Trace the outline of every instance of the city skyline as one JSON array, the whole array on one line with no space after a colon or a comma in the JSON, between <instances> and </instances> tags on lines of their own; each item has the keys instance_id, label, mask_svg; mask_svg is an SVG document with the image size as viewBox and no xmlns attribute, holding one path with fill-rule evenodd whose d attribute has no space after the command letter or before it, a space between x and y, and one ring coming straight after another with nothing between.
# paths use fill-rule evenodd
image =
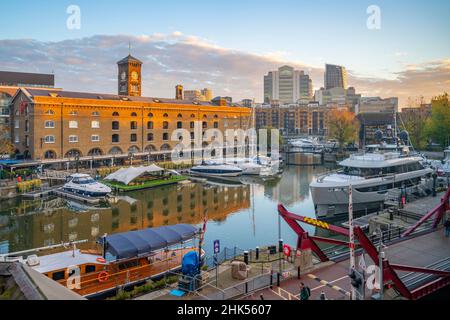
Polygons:
<instances>
[{"instance_id":1,"label":"city skyline","mask_svg":"<svg viewBox=\"0 0 450 320\"><path fill-rule=\"evenodd\" d=\"M232 96L234 101L248 98L263 102L263 75L285 64L309 74L316 90L324 86L323 79L325 62L344 66L348 69L348 86L352 86L365 96L398 96L401 107L406 106L408 98L422 95L427 99L450 89L450 43L441 40L450 29L445 15L447 3L431 6L418 2L391 4L385 1L378 1L382 16L381 30L368 30L366 24L368 3L350 5L345 1L339 5L329 2L317 13L312 3L282 1L278 6L289 5L293 9L285 11L286 19L296 13L301 17L297 22L263 23L252 24L253 21L267 17L271 9L274 15L280 14L281 9L268 5L252 7L253 0L240 5L235 2L216 2L212 4L201 1L187 5L177 1L158 3L133 2L133 14L122 15L125 3L97 1L94 5L84 1L77 2L81 10L81 29L68 31L65 26L68 15L65 9L72 3L63 0L44 12L38 8L46 6L27 1L0 4L9 14L0 23L0 63L2 70L11 71L54 73L57 85L67 90L112 93L116 92L115 62L128 53L130 42L132 54L143 61L143 95L172 98L175 84L181 84L189 88L210 87L217 95ZM227 28L214 22L213 9L230 18ZM196 14L191 15L192 20L181 16L196 10L204 17L203 24L195 20ZM94 17L94 12L108 13L108 22ZM39 12L41 21L38 27L29 12ZM232 31L244 27L239 18L244 16L247 27L239 32ZM142 19L142 12L147 12L153 19ZM117 19L128 23L112 24ZM309 30L296 37L301 30ZM349 15L353 17L350 21L345 20ZM305 29L310 22L311 29ZM21 20L15 19L20 14Z\"/></svg>"}]
</instances>

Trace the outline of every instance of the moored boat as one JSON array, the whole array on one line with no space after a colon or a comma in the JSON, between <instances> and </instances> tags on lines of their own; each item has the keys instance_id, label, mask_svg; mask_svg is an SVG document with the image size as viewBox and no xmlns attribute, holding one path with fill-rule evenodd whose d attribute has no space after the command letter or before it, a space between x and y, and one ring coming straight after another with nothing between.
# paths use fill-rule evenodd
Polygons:
<instances>
[{"instance_id":1,"label":"moored boat","mask_svg":"<svg viewBox=\"0 0 450 320\"><path fill-rule=\"evenodd\" d=\"M95 180L88 174L77 173L71 175L67 178L67 182L63 185L63 190L77 194L82 195L93 197L102 197L112 192L111 188Z\"/></svg>"},{"instance_id":2,"label":"moored boat","mask_svg":"<svg viewBox=\"0 0 450 320\"><path fill-rule=\"evenodd\" d=\"M156 279L167 273L181 269L182 259L185 254L192 251L198 252L198 247L185 245L194 239L198 230L194 226L183 224L159 227L109 235L102 237L99 242L102 250L79 250L74 245L70 250L39 256L29 254L27 258L15 257L13 253L1 256L0 261L11 261L16 260L25 263L30 267L85 297L92 298L111 294L121 287L133 286L149 279ZM204 250L200 254L204 258Z\"/></svg>"}]
</instances>

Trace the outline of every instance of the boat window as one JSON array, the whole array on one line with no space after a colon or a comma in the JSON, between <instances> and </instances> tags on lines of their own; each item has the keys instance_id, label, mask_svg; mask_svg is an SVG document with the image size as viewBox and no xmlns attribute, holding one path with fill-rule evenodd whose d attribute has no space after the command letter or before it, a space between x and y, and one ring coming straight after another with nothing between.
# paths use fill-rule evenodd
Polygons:
<instances>
[{"instance_id":1,"label":"boat window","mask_svg":"<svg viewBox=\"0 0 450 320\"><path fill-rule=\"evenodd\" d=\"M119 270L123 270L133 268L133 267L137 267L138 265L138 261L136 260L132 260L134 261L129 261L119 264Z\"/></svg>"},{"instance_id":2,"label":"boat window","mask_svg":"<svg viewBox=\"0 0 450 320\"><path fill-rule=\"evenodd\" d=\"M65 271L61 271L57 272L54 272L52 275L52 279L56 281L60 280L65 279Z\"/></svg>"},{"instance_id":3,"label":"boat window","mask_svg":"<svg viewBox=\"0 0 450 320\"><path fill-rule=\"evenodd\" d=\"M95 265L86 265L85 267L85 271L86 275L87 273L91 273L96 271L96 269Z\"/></svg>"}]
</instances>

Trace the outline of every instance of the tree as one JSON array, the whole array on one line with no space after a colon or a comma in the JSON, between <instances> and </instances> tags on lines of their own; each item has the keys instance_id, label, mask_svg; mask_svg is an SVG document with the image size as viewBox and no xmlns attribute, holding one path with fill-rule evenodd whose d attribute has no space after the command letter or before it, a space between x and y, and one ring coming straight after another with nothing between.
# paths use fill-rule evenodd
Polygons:
<instances>
[{"instance_id":1,"label":"tree","mask_svg":"<svg viewBox=\"0 0 450 320\"><path fill-rule=\"evenodd\" d=\"M0 125L0 156L10 154L14 151L14 147L11 141L10 137L10 133L6 126L2 125Z\"/></svg>"},{"instance_id":2,"label":"tree","mask_svg":"<svg viewBox=\"0 0 450 320\"><path fill-rule=\"evenodd\" d=\"M412 114L408 114L407 116L400 114L402 120L405 128L404 128L409 134L410 139L413 146L418 149L422 149L425 147L426 143L425 135L424 134L425 126L429 117L426 113L418 110Z\"/></svg>"},{"instance_id":3,"label":"tree","mask_svg":"<svg viewBox=\"0 0 450 320\"><path fill-rule=\"evenodd\" d=\"M345 143L353 142L356 140L358 131L359 125L354 113L347 111L337 110L333 110L328 114L329 122L329 134L330 138L336 139L339 144L339 147L341 150Z\"/></svg>"},{"instance_id":4,"label":"tree","mask_svg":"<svg viewBox=\"0 0 450 320\"><path fill-rule=\"evenodd\" d=\"M449 142L448 140L450 137L450 114L449 97L447 93L443 93L445 94L433 98L431 102L432 106L431 116L426 122L424 132L426 138L440 144L442 147L446 147Z\"/></svg>"}]
</instances>

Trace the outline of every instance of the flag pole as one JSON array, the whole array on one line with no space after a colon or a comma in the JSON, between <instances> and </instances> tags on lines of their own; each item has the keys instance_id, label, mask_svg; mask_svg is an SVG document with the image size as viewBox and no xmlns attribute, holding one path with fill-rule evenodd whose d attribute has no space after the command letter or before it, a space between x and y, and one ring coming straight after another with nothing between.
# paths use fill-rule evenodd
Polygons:
<instances>
[{"instance_id":1,"label":"flag pole","mask_svg":"<svg viewBox=\"0 0 450 320\"><path fill-rule=\"evenodd\" d=\"M349 238L350 260L350 272L355 269L355 246L354 239L353 218L353 214L352 193L352 186L353 185L349 184L349 204L348 208L349 220ZM351 300L356 300L356 292L355 288L351 285Z\"/></svg>"}]
</instances>

